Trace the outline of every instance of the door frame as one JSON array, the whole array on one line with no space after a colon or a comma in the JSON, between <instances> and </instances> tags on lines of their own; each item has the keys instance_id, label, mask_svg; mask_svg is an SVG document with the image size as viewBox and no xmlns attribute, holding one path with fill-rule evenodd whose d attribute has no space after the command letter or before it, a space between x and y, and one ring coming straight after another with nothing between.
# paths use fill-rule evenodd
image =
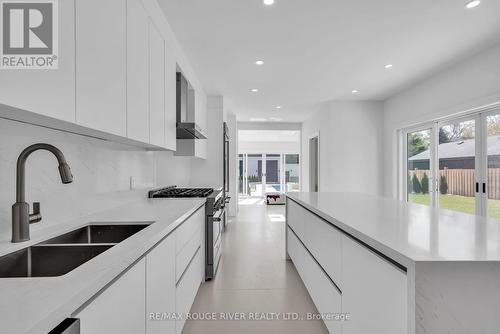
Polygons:
<instances>
[{"instance_id":1,"label":"door frame","mask_svg":"<svg viewBox=\"0 0 500 334\"><path fill-rule=\"evenodd\" d=\"M308 138L308 151L309 153L308 158L309 179L308 181L309 185L309 191L312 192L311 181L311 169L310 171L311 165L311 154L310 149L311 145L310 144L312 139L317 138L317 143L318 141L317 148L318 146L317 153L317 166L316 171L318 182L318 192L322 191L321 190L321 177L320 170L321 172L320 164L321 160L320 147L321 147L320 132L318 131L316 132L311 134Z\"/></svg>"}]
</instances>

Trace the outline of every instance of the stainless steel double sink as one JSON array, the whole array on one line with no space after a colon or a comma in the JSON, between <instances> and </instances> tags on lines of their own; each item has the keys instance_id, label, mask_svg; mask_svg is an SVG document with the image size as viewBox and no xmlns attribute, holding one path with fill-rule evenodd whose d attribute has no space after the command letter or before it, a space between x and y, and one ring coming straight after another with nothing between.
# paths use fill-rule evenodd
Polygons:
<instances>
[{"instance_id":1,"label":"stainless steel double sink","mask_svg":"<svg viewBox=\"0 0 500 334\"><path fill-rule=\"evenodd\" d=\"M0 257L0 278L46 277L52 277L61 276L69 272L147 227L150 223L119 223L115 224L91 224L15 252L4 256Z\"/></svg>"}]
</instances>

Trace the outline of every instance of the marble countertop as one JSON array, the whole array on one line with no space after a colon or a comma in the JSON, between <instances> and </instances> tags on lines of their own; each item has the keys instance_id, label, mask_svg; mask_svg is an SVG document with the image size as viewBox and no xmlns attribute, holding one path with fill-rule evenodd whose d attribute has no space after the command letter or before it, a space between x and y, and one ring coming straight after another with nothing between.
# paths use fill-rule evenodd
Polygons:
<instances>
[{"instance_id":1,"label":"marble countertop","mask_svg":"<svg viewBox=\"0 0 500 334\"><path fill-rule=\"evenodd\" d=\"M297 193L286 193L288 197L335 225L339 228L393 259L404 265L411 266L417 262L434 261L500 261L500 221L448 210L431 208L425 205L413 204L378 196L356 193L317 193L299 192Z\"/></svg>"},{"instance_id":2,"label":"marble countertop","mask_svg":"<svg viewBox=\"0 0 500 334\"><path fill-rule=\"evenodd\" d=\"M155 222L148 227L63 276L46 278L0 278L0 325L2 333L46 333L71 314L154 246L205 203L204 199L143 199L127 203L109 210L94 214L38 231L33 232L30 241L17 244L13 244L4 238L0 239L0 256L32 245L90 223L115 222Z\"/></svg>"}]
</instances>

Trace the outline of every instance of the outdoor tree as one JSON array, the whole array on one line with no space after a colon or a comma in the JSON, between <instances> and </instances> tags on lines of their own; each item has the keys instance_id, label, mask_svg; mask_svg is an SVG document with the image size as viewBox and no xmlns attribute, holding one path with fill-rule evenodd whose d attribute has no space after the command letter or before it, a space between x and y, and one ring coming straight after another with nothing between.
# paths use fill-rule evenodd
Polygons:
<instances>
[{"instance_id":1,"label":"outdoor tree","mask_svg":"<svg viewBox=\"0 0 500 334\"><path fill-rule=\"evenodd\" d=\"M422 191L421 183L416 175L417 174L413 174L412 179L412 189L414 193L421 193Z\"/></svg>"},{"instance_id":2,"label":"outdoor tree","mask_svg":"<svg viewBox=\"0 0 500 334\"><path fill-rule=\"evenodd\" d=\"M440 184L439 186L440 192L442 195L446 195L448 192L448 185L447 181L446 176L442 175L440 178Z\"/></svg>"},{"instance_id":3,"label":"outdoor tree","mask_svg":"<svg viewBox=\"0 0 500 334\"><path fill-rule=\"evenodd\" d=\"M427 135L423 132L416 132L408 134L408 157L411 157L422 152L426 151L429 147L429 139Z\"/></svg>"},{"instance_id":4,"label":"outdoor tree","mask_svg":"<svg viewBox=\"0 0 500 334\"><path fill-rule=\"evenodd\" d=\"M424 194L428 194L429 192L429 179L426 173L424 173L422 178L421 181L421 192Z\"/></svg>"}]
</instances>

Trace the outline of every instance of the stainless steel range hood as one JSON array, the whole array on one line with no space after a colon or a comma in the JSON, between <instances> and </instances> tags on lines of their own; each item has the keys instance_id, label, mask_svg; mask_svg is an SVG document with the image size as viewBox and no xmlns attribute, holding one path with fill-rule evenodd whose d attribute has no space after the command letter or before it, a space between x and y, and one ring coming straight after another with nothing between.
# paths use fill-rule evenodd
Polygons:
<instances>
[{"instance_id":1,"label":"stainless steel range hood","mask_svg":"<svg viewBox=\"0 0 500 334\"><path fill-rule=\"evenodd\" d=\"M207 137L203 130L195 123L195 92L181 72L177 72L177 83L176 106L177 127L176 132L176 139L207 139Z\"/></svg>"}]
</instances>

